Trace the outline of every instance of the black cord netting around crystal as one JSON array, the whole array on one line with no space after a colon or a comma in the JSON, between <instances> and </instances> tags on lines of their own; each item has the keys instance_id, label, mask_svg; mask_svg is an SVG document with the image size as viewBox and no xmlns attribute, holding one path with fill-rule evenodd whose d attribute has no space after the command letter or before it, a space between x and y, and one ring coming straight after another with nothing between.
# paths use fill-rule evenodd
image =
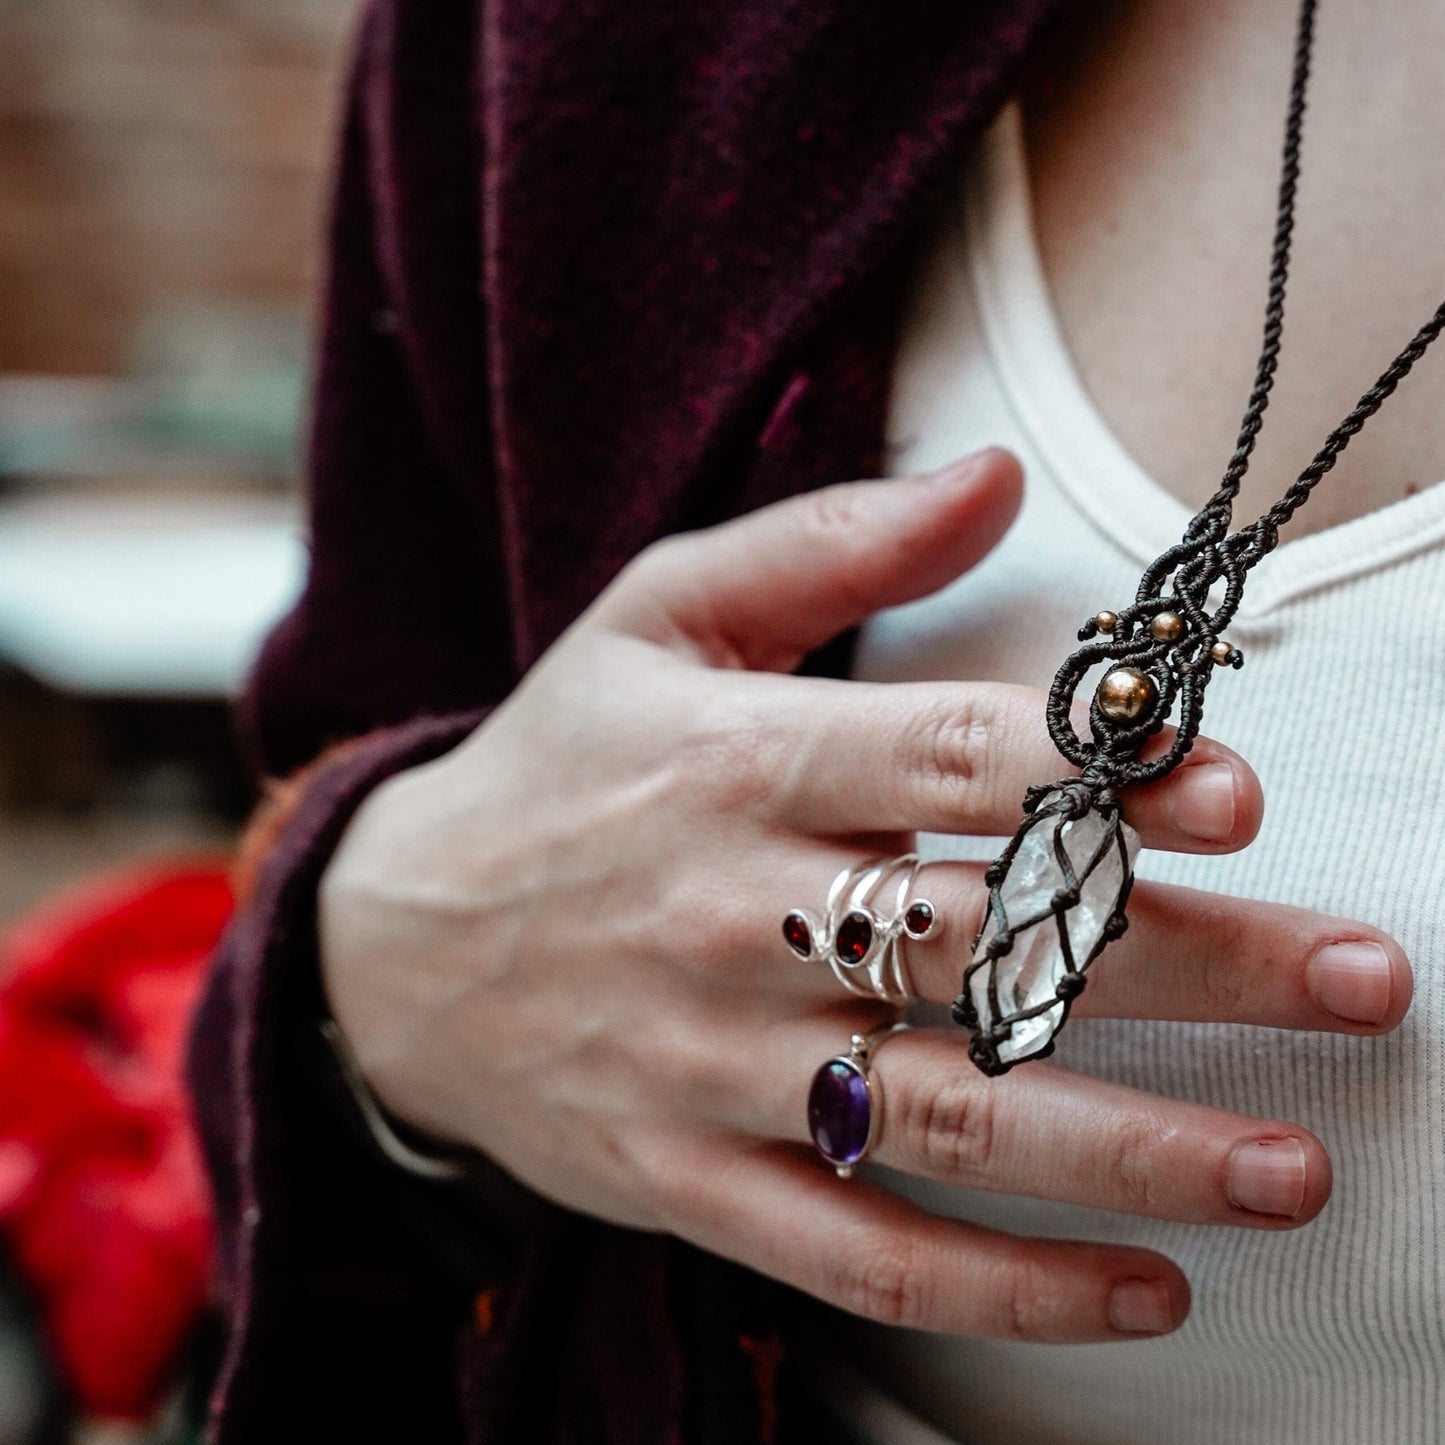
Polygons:
<instances>
[{"instance_id":1,"label":"black cord netting around crystal","mask_svg":"<svg viewBox=\"0 0 1445 1445\"><path fill-rule=\"evenodd\" d=\"M1051 1054L1056 1034L1085 983L1085 972L1099 952L1127 928L1125 909L1132 881L1132 865L1119 806L1112 793L1077 779L1030 791L1023 820L1008 846L984 875L990 892L983 924L973 942L973 961L964 974L962 989L953 1006L953 1018L974 1033L970 1055L985 1074L1000 1075L1017 1063ZM1019 939L1050 919L1056 929L1062 968L1049 997L1023 1007L1004 1009L1001 1005L998 974L1001 963L1012 954ZM1011 916L1004 898L1006 877L1017 855L1032 833L1041 828L1052 830L1048 845L1058 871L1059 883L1044 905L1023 916ZM1118 855L1121 880L1101 927L1082 958L1077 957L1069 922L1087 884L1112 852ZM1001 1058L1000 1048L1013 1040L1015 1026L1056 1010L1057 1019L1035 1048L1014 1058ZM1093 812L1104 822L1100 837L1081 866L1069 849L1068 827ZM974 1000L973 980L980 970L988 970L987 1001L989 1018L982 1018Z\"/></svg>"}]
</instances>

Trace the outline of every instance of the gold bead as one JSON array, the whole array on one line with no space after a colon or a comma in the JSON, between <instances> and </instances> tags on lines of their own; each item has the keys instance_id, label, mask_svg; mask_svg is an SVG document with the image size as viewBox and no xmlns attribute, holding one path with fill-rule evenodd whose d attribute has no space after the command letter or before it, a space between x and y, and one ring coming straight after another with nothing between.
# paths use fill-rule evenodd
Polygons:
<instances>
[{"instance_id":1,"label":"gold bead","mask_svg":"<svg viewBox=\"0 0 1445 1445\"><path fill-rule=\"evenodd\" d=\"M1221 639L1213 644L1210 650L1211 659L1218 665L1225 665L1228 661L1233 648L1228 641Z\"/></svg>"},{"instance_id":2,"label":"gold bead","mask_svg":"<svg viewBox=\"0 0 1445 1445\"><path fill-rule=\"evenodd\" d=\"M1162 611L1152 618L1149 625L1150 634L1158 641L1165 643L1173 643L1183 636L1186 629L1185 619L1178 613L1171 611Z\"/></svg>"},{"instance_id":3,"label":"gold bead","mask_svg":"<svg viewBox=\"0 0 1445 1445\"><path fill-rule=\"evenodd\" d=\"M1098 613L1093 620L1097 630L1102 633L1111 633L1117 624L1118 618L1114 612L1105 610Z\"/></svg>"},{"instance_id":4,"label":"gold bead","mask_svg":"<svg viewBox=\"0 0 1445 1445\"><path fill-rule=\"evenodd\" d=\"M1155 703L1157 689L1152 679L1137 669L1124 667L1115 669L1107 674L1099 685L1097 699L1101 712L1111 720L1123 722L1137 721Z\"/></svg>"}]
</instances>

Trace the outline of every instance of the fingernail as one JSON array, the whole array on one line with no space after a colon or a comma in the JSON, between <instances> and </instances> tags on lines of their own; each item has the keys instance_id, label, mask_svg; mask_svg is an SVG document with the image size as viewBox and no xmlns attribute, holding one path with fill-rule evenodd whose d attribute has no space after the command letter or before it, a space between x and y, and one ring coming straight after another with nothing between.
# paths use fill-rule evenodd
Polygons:
<instances>
[{"instance_id":1,"label":"fingernail","mask_svg":"<svg viewBox=\"0 0 1445 1445\"><path fill-rule=\"evenodd\" d=\"M1169 1332L1175 1327L1168 1288L1161 1280L1129 1279L1115 1285L1110 1298L1109 1314L1111 1326L1122 1334L1155 1335Z\"/></svg>"},{"instance_id":2,"label":"fingernail","mask_svg":"<svg viewBox=\"0 0 1445 1445\"><path fill-rule=\"evenodd\" d=\"M1167 794L1170 819L1180 831L1202 841L1225 842L1233 835L1236 813L1236 789L1233 769L1227 764L1213 763L1184 768L1177 772Z\"/></svg>"},{"instance_id":3,"label":"fingernail","mask_svg":"<svg viewBox=\"0 0 1445 1445\"><path fill-rule=\"evenodd\" d=\"M1307 970L1307 987L1320 1007L1342 1019L1378 1026L1384 1019L1390 1004L1392 970L1389 955L1378 944L1356 941L1330 944L1319 950L1310 961Z\"/></svg>"},{"instance_id":4,"label":"fingernail","mask_svg":"<svg viewBox=\"0 0 1445 1445\"><path fill-rule=\"evenodd\" d=\"M959 489L976 483L980 471L995 453L996 449L987 448L954 460L920 477L920 482L930 486Z\"/></svg>"},{"instance_id":5,"label":"fingernail","mask_svg":"<svg viewBox=\"0 0 1445 1445\"><path fill-rule=\"evenodd\" d=\"M935 471L928 471L918 478L920 485L927 487L941 487L945 489L971 486L978 474L978 462L983 454L975 452L969 457L959 457L957 461L952 461Z\"/></svg>"},{"instance_id":6,"label":"fingernail","mask_svg":"<svg viewBox=\"0 0 1445 1445\"><path fill-rule=\"evenodd\" d=\"M1256 1213L1286 1218L1297 1218L1304 1203L1306 1172L1304 1150L1297 1139L1288 1138L1259 1140L1240 1145L1234 1151L1229 1164L1227 1190L1230 1201L1237 1208Z\"/></svg>"}]
</instances>

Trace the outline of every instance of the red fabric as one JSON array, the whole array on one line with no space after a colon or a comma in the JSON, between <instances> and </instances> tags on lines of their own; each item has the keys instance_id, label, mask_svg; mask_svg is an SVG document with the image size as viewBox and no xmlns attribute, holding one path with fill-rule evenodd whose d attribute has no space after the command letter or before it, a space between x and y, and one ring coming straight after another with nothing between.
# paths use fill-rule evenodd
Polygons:
<instances>
[{"instance_id":1,"label":"red fabric","mask_svg":"<svg viewBox=\"0 0 1445 1445\"><path fill-rule=\"evenodd\" d=\"M39 1297L52 1354L83 1411L99 1416L140 1416L150 1411L168 1383L177 1353L207 1298L213 1231L204 1173L181 1074L185 1037L205 965L233 909L227 873L217 866L185 866L115 874L56 899L9 931L0 951L0 1223L17 1266Z\"/></svg>"}]
</instances>

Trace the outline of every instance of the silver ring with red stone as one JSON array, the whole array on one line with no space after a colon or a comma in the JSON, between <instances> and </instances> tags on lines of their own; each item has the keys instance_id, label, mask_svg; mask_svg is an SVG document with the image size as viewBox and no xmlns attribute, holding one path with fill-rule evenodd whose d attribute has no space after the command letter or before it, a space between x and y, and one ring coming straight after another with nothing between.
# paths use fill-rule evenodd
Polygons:
<instances>
[{"instance_id":1,"label":"silver ring with red stone","mask_svg":"<svg viewBox=\"0 0 1445 1445\"><path fill-rule=\"evenodd\" d=\"M887 1038L910 1027L906 1022L896 1021L880 1027L865 1035L853 1034L849 1051L826 1061L815 1073L808 1097L808 1131L819 1154L833 1166L840 1178L849 1178L864 1159L878 1136L882 1112L881 1089L870 1068L875 1052Z\"/></svg>"},{"instance_id":2,"label":"silver ring with red stone","mask_svg":"<svg viewBox=\"0 0 1445 1445\"><path fill-rule=\"evenodd\" d=\"M928 899L911 897L922 864L915 853L888 859L874 859L840 872L831 883L822 919L800 908L790 911L782 922L783 937L795 955L806 962L825 962L849 993L894 1004L904 1004L912 999L900 945L904 938L919 942L936 936L939 928L938 912ZM888 900L888 883L893 883L891 906L882 912L876 901L881 893Z\"/></svg>"}]
</instances>

